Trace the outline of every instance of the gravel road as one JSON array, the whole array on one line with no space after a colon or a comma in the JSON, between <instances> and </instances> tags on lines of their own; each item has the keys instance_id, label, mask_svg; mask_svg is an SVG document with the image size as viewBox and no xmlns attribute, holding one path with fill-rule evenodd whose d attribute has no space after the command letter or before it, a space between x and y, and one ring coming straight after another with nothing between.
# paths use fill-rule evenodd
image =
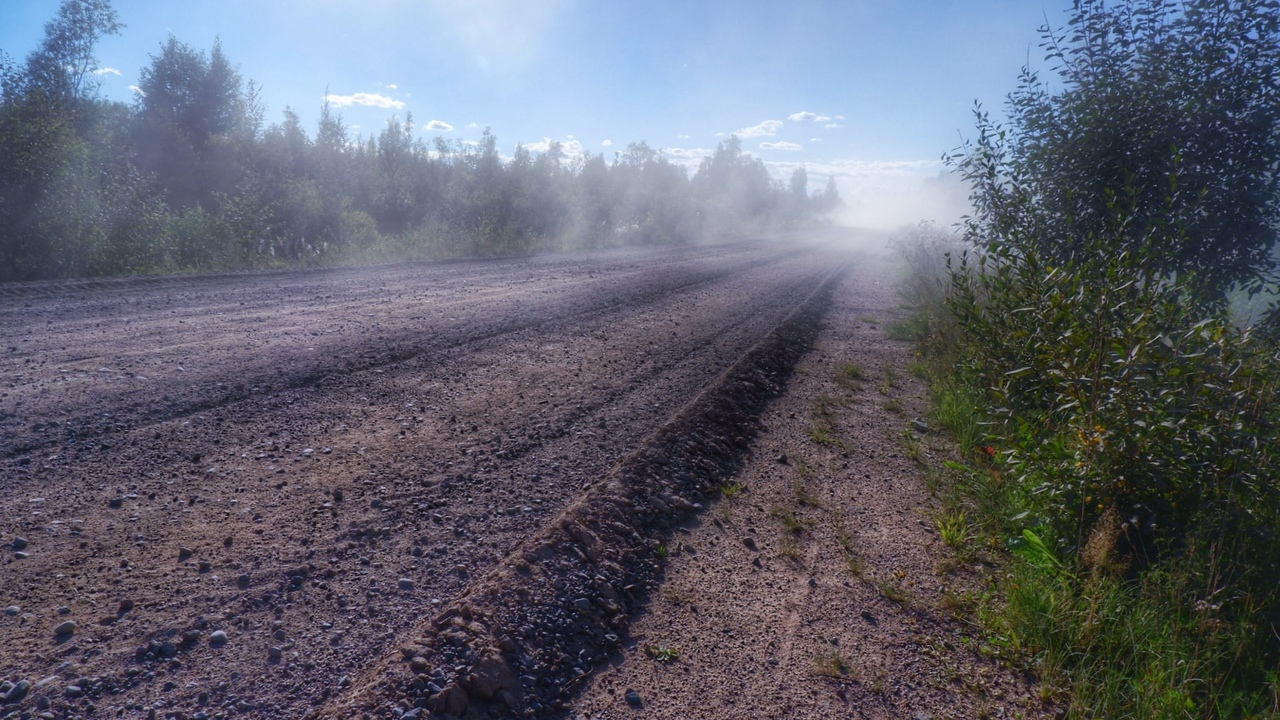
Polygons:
<instances>
[{"instance_id":1,"label":"gravel road","mask_svg":"<svg viewBox=\"0 0 1280 720\"><path fill-rule=\"evenodd\" d=\"M457 599L479 577L582 494L775 326L852 256L840 233L833 232L708 247L625 250L519 259L345 269L0 286L0 657L2 711L134 717L298 716L339 694L371 662L395 648L420 620Z\"/></svg>"}]
</instances>

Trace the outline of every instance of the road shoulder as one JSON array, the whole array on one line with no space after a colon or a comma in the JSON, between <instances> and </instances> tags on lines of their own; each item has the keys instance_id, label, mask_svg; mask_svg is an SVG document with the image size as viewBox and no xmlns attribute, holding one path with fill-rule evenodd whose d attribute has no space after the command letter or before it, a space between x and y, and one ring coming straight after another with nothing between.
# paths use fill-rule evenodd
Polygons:
<instances>
[{"instance_id":1,"label":"road shoulder","mask_svg":"<svg viewBox=\"0 0 1280 720\"><path fill-rule=\"evenodd\" d=\"M1030 680L978 652L968 628L948 611L948 597L972 586L973 579L948 573L950 553L934 529L934 503L925 484L925 468L933 451L944 452L945 440L911 431L911 419L925 413L925 387L908 373L910 346L885 338L884 324L897 316L891 265L869 260L845 275L814 350L803 358L785 393L766 409L752 456L738 474L724 479L724 496L676 534L660 554L665 555L662 584L651 596L647 610L631 622L627 649L590 677L568 714L575 718L899 717L920 718L1048 717Z\"/></svg>"}]
</instances>

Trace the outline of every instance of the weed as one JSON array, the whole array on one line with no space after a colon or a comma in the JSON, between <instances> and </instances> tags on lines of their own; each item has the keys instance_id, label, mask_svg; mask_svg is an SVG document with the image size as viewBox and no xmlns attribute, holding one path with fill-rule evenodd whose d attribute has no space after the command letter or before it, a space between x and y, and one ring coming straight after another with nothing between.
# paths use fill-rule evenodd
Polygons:
<instances>
[{"instance_id":1,"label":"weed","mask_svg":"<svg viewBox=\"0 0 1280 720\"><path fill-rule=\"evenodd\" d=\"M815 400L814 423L810 433L810 439L819 444L835 447L841 447L840 441L834 436L835 428L835 417L831 410L831 399L824 395Z\"/></svg>"},{"instance_id":2,"label":"weed","mask_svg":"<svg viewBox=\"0 0 1280 720\"><path fill-rule=\"evenodd\" d=\"M679 652L676 648L661 644L655 645L647 645L645 648L646 654L655 661L664 663L673 662L679 659Z\"/></svg>"},{"instance_id":3,"label":"weed","mask_svg":"<svg viewBox=\"0 0 1280 720\"><path fill-rule=\"evenodd\" d=\"M801 507L820 507L820 503L816 495L814 495L807 484L802 482L794 482L792 485L793 494L796 501Z\"/></svg>"},{"instance_id":4,"label":"weed","mask_svg":"<svg viewBox=\"0 0 1280 720\"><path fill-rule=\"evenodd\" d=\"M850 362L841 366L837 372L836 377L836 382L846 389L855 389L859 383L867 378L866 372L859 366L856 363Z\"/></svg>"},{"instance_id":5,"label":"weed","mask_svg":"<svg viewBox=\"0 0 1280 720\"><path fill-rule=\"evenodd\" d=\"M801 556L799 539L797 535L792 533L787 533L781 539L779 545L778 556L784 558L794 561L799 561Z\"/></svg>"},{"instance_id":6,"label":"weed","mask_svg":"<svg viewBox=\"0 0 1280 720\"><path fill-rule=\"evenodd\" d=\"M833 510L829 515L830 522L834 530L836 539L843 553L846 566L852 577L861 579L864 573L863 561L856 551L853 537L845 525L841 516Z\"/></svg>"},{"instance_id":7,"label":"weed","mask_svg":"<svg viewBox=\"0 0 1280 720\"><path fill-rule=\"evenodd\" d=\"M740 494L744 490L744 486L737 482L731 482L725 484L720 487L721 494L726 499L732 499Z\"/></svg>"},{"instance_id":8,"label":"weed","mask_svg":"<svg viewBox=\"0 0 1280 720\"><path fill-rule=\"evenodd\" d=\"M886 599L903 606L907 605L911 599L911 595L908 589L904 587L896 580L879 579L875 581L875 586L878 593Z\"/></svg>"},{"instance_id":9,"label":"weed","mask_svg":"<svg viewBox=\"0 0 1280 720\"><path fill-rule=\"evenodd\" d=\"M884 379L877 387L878 391L882 394L889 395L893 389L898 386L898 380L896 370L890 365L885 365L883 368Z\"/></svg>"},{"instance_id":10,"label":"weed","mask_svg":"<svg viewBox=\"0 0 1280 720\"><path fill-rule=\"evenodd\" d=\"M885 411L897 414L901 414L904 409L902 402L896 398L888 398L882 403L882 407Z\"/></svg>"},{"instance_id":11,"label":"weed","mask_svg":"<svg viewBox=\"0 0 1280 720\"><path fill-rule=\"evenodd\" d=\"M827 428L823 427L814 427L810 433L810 439L814 442L823 445L834 447L838 447L840 444L838 440L832 436Z\"/></svg>"},{"instance_id":12,"label":"weed","mask_svg":"<svg viewBox=\"0 0 1280 720\"><path fill-rule=\"evenodd\" d=\"M782 506L776 506L770 511L770 515L780 521L785 531L794 534L801 534L806 528L806 524L796 513L793 509Z\"/></svg>"},{"instance_id":13,"label":"weed","mask_svg":"<svg viewBox=\"0 0 1280 720\"><path fill-rule=\"evenodd\" d=\"M946 545L954 550L959 550L965 546L969 538L970 530L966 514L961 510L940 512L935 519L935 525L941 539Z\"/></svg>"},{"instance_id":14,"label":"weed","mask_svg":"<svg viewBox=\"0 0 1280 720\"><path fill-rule=\"evenodd\" d=\"M656 546L655 551L656 556L660 559L665 559L669 556L670 552L670 548L665 544L660 544Z\"/></svg>"},{"instance_id":15,"label":"weed","mask_svg":"<svg viewBox=\"0 0 1280 720\"><path fill-rule=\"evenodd\" d=\"M814 659L816 674L835 679L851 679L853 675L853 667L839 654L830 648L822 647L817 652Z\"/></svg>"},{"instance_id":16,"label":"weed","mask_svg":"<svg viewBox=\"0 0 1280 720\"><path fill-rule=\"evenodd\" d=\"M921 462L923 457L923 450L921 442L913 432L909 429L904 429L901 436L901 442L907 458L917 462Z\"/></svg>"}]
</instances>

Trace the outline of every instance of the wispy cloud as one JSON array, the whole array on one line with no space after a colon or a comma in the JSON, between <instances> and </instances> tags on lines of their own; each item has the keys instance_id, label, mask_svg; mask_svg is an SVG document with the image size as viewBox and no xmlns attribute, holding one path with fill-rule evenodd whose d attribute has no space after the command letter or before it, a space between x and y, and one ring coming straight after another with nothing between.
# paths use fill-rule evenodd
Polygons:
<instances>
[{"instance_id":1,"label":"wispy cloud","mask_svg":"<svg viewBox=\"0 0 1280 720\"><path fill-rule=\"evenodd\" d=\"M388 84L384 87L386 87L391 90L396 90L398 89L398 85L393 83L392 84Z\"/></svg>"},{"instance_id":2,"label":"wispy cloud","mask_svg":"<svg viewBox=\"0 0 1280 720\"><path fill-rule=\"evenodd\" d=\"M604 147L612 147L614 142L610 139L606 139L600 144Z\"/></svg>"},{"instance_id":3,"label":"wispy cloud","mask_svg":"<svg viewBox=\"0 0 1280 720\"><path fill-rule=\"evenodd\" d=\"M433 119L424 125L423 129L427 131L446 132L451 132L454 130L454 126L444 121Z\"/></svg>"},{"instance_id":4,"label":"wispy cloud","mask_svg":"<svg viewBox=\"0 0 1280 720\"><path fill-rule=\"evenodd\" d=\"M802 111L788 115L788 119L795 122L803 122L810 121L823 124L828 123L834 120L843 120L846 118L842 115L832 115L817 113L806 111Z\"/></svg>"},{"instance_id":5,"label":"wispy cloud","mask_svg":"<svg viewBox=\"0 0 1280 720\"><path fill-rule=\"evenodd\" d=\"M128 88L131 92L140 97L146 97L146 93L139 86L135 85L129 85Z\"/></svg>"},{"instance_id":6,"label":"wispy cloud","mask_svg":"<svg viewBox=\"0 0 1280 720\"><path fill-rule=\"evenodd\" d=\"M763 142L759 144L760 149L767 150L800 151L804 148L800 145L795 143L784 141L777 142Z\"/></svg>"},{"instance_id":7,"label":"wispy cloud","mask_svg":"<svg viewBox=\"0 0 1280 720\"><path fill-rule=\"evenodd\" d=\"M665 155L675 158L695 158L700 159L714 155L715 150L704 148L664 148L661 152Z\"/></svg>"},{"instance_id":8,"label":"wispy cloud","mask_svg":"<svg viewBox=\"0 0 1280 720\"><path fill-rule=\"evenodd\" d=\"M93 74L97 76L112 75L117 76L121 76L121 73L118 69L109 67L102 67L104 68L99 68L93 71Z\"/></svg>"},{"instance_id":9,"label":"wispy cloud","mask_svg":"<svg viewBox=\"0 0 1280 720\"><path fill-rule=\"evenodd\" d=\"M683 167L691 174L696 172L703 159L714 156L715 150L706 148L662 148L660 153L675 164Z\"/></svg>"},{"instance_id":10,"label":"wispy cloud","mask_svg":"<svg viewBox=\"0 0 1280 720\"><path fill-rule=\"evenodd\" d=\"M781 120L765 120L757 125L741 129L731 133L741 138L768 137L774 137L784 124Z\"/></svg>"},{"instance_id":11,"label":"wispy cloud","mask_svg":"<svg viewBox=\"0 0 1280 720\"><path fill-rule=\"evenodd\" d=\"M828 123L824 125L824 129L836 129L844 127L839 123Z\"/></svg>"},{"instance_id":12,"label":"wispy cloud","mask_svg":"<svg viewBox=\"0 0 1280 720\"><path fill-rule=\"evenodd\" d=\"M350 95L327 95L323 98L337 107L347 107L355 105L397 110L405 108L405 102L375 93L355 93Z\"/></svg>"}]
</instances>

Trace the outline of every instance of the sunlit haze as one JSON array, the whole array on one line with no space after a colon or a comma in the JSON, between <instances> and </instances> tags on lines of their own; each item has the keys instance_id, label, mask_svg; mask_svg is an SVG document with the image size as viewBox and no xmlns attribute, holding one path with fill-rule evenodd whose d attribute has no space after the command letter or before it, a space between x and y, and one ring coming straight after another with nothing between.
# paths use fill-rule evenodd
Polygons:
<instances>
[{"instance_id":1,"label":"sunlit haze","mask_svg":"<svg viewBox=\"0 0 1280 720\"><path fill-rule=\"evenodd\" d=\"M692 169L725 138L736 133L781 181L802 164L818 189L833 175L848 206L844 219L853 224L884 227L925 219L948 223L961 213L965 193L946 174L940 157L971 133L973 101L979 99L996 111L1024 63L1041 64L1037 28L1047 20L1060 26L1069 3L1059 0L1049 5L1021 0L975 0L963 2L806 1L781 4L757 2L609 2L497 0L184 0L177 2L113 0L125 30L100 42L97 55L103 97L130 102L140 73L170 34L197 49L209 50L216 36L245 79L259 83L267 123L281 122L284 107L292 107L312 135L325 97L356 135L374 135L391 116L411 116L418 136L473 141L489 126L508 156L519 142L535 152L551 140L561 141L570 155L612 154L641 139ZM6 0L0 8L0 49L19 62L36 47L59 4L54 0Z\"/></svg>"}]
</instances>

